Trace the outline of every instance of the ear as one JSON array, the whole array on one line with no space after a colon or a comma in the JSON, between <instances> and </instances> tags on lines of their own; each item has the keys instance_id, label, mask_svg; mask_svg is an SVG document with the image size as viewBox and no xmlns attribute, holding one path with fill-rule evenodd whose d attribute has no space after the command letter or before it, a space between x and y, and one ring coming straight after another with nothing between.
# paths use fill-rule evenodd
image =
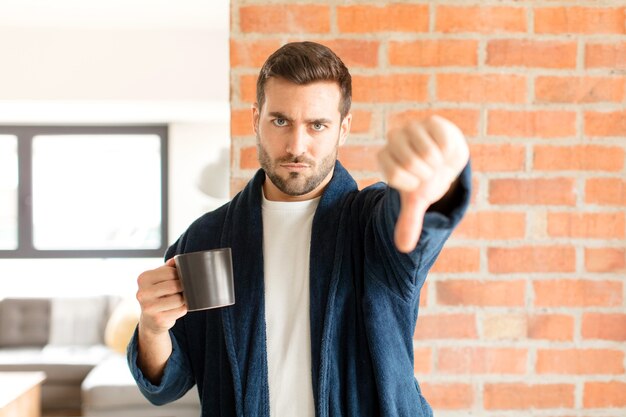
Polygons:
<instances>
[{"instance_id":1,"label":"ear","mask_svg":"<svg viewBox=\"0 0 626 417\"><path fill-rule=\"evenodd\" d=\"M344 118L341 123L340 129L340 133L339 146L342 146L345 142L349 134L351 126L352 114L348 113Z\"/></svg>"},{"instance_id":2,"label":"ear","mask_svg":"<svg viewBox=\"0 0 626 417\"><path fill-rule=\"evenodd\" d=\"M260 110L257 103L255 102L252 106L251 111L252 109L252 117L253 129L255 134L258 134L258 128L260 116Z\"/></svg>"}]
</instances>

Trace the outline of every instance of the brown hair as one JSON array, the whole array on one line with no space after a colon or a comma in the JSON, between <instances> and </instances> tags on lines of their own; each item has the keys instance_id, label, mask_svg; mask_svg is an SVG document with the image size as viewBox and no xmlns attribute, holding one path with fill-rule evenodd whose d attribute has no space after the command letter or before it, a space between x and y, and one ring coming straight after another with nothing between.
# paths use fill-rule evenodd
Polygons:
<instances>
[{"instance_id":1,"label":"brown hair","mask_svg":"<svg viewBox=\"0 0 626 417\"><path fill-rule=\"evenodd\" d=\"M342 120L349 112L351 105L351 76L347 68L338 56L326 46L313 42L306 41L289 43L281 47L268 58L261 69L257 80L256 99L260 110L263 105L265 97L265 84L270 77L282 78L298 85L304 85L319 81L334 81L338 83L341 91L341 97L339 108Z\"/></svg>"}]
</instances>

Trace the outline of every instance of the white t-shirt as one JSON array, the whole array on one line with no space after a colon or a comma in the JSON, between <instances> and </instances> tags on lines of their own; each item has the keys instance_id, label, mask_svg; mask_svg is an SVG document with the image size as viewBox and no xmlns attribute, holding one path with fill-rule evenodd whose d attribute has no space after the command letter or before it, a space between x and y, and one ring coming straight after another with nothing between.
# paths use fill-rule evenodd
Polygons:
<instances>
[{"instance_id":1,"label":"white t-shirt","mask_svg":"<svg viewBox=\"0 0 626 417\"><path fill-rule=\"evenodd\" d=\"M275 417L284 416L315 417L315 411L312 387L311 365L309 262L312 221L320 198L301 202L284 202L268 201L263 195L262 212L266 333L270 406L270 416Z\"/></svg>"}]
</instances>

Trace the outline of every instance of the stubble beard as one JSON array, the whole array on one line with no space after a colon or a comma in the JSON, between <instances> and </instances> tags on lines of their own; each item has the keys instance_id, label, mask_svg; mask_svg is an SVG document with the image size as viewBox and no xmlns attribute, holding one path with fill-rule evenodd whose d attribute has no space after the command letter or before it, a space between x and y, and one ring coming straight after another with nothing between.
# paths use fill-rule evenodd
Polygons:
<instances>
[{"instance_id":1,"label":"stubble beard","mask_svg":"<svg viewBox=\"0 0 626 417\"><path fill-rule=\"evenodd\" d=\"M335 151L321 160L319 166L314 160L300 156L298 157L288 156L274 160L272 160L264 147L261 143L259 134L257 133L257 141L258 157L260 165L274 185L283 193L290 196L299 196L307 194L316 189L325 179L334 167L337 157L337 147L335 147ZM304 163L310 166L313 172L308 176L298 172L290 172L287 178L281 177L276 171L277 166L287 163Z\"/></svg>"}]
</instances>

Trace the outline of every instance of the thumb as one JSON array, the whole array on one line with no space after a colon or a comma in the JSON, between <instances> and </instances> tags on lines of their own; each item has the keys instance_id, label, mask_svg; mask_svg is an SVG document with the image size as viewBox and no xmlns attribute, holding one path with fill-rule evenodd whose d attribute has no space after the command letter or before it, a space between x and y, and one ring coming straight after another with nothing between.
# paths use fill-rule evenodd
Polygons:
<instances>
[{"instance_id":1,"label":"thumb","mask_svg":"<svg viewBox=\"0 0 626 417\"><path fill-rule=\"evenodd\" d=\"M399 251L407 253L413 250L416 246L421 233L424 216L428 206L425 200L416 192L400 192L401 204L400 213L395 228L395 244Z\"/></svg>"},{"instance_id":2,"label":"thumb","mask_svg":"<svg viewBox=\"0 0 626 417\"><path fill-rule=\"evenodd\" d=\"M172 257L166 261L165 265L170 267L174 267L175 268L176 266L174 257Z\"/></svg>"}]
</instances>

